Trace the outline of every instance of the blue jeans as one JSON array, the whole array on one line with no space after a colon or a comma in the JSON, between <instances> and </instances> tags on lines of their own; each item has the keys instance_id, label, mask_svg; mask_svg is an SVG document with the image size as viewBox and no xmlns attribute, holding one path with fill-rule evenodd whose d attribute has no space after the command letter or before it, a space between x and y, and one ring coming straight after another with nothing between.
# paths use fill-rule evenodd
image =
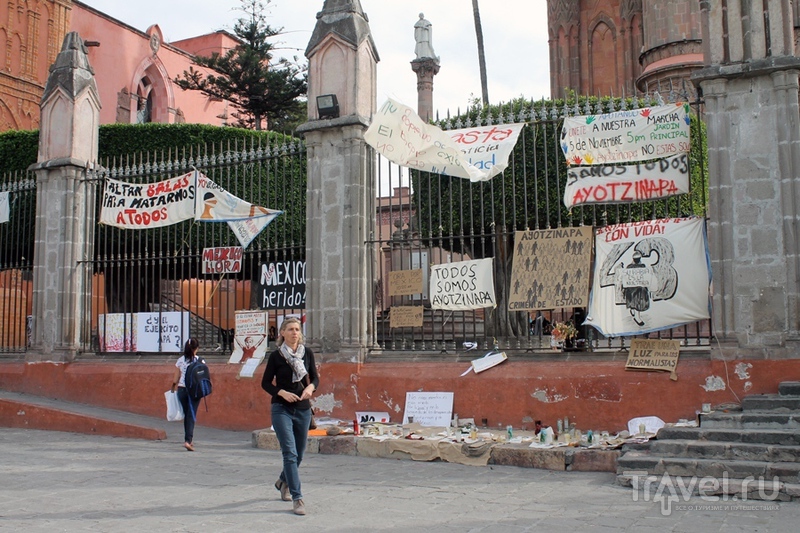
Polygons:
<instances>
[{"instance_id":1,"label":"blue jeans","mask_svg":"<svg viewBox=\"0 0 800 533\"><path fill-rule=\"evenodd\" d=\"M287 483L293 500L302 499L301 485L298 469L302 461L306 448L311 415L311 409L298 409L273 402L271 407L272 421L273 428L280 445L283 458L283 470L280 475L281 480Z\"/></svg>"},{"instance_id":2,"label":"blue jeans","mask_svg":"<svg viewBox=\"0 0 800 533\"><path fill-rule=\"evenodd\" d=\"M177 391L178 395L178 399L184 411L184 430L185 434L184 438L184 442L191 444L193 441L193 434L195 425L197 409L199 408L200 399L194 399L190 398L185 387L178 387Z\"/></svg>"}]
</instances>

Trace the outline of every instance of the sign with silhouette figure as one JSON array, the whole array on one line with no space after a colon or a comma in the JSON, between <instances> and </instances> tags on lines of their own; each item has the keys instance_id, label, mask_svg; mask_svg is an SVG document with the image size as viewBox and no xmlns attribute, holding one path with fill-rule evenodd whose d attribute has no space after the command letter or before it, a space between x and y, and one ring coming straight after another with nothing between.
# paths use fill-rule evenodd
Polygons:
<instances>
[{"instance_id":1,"label":"sign with silhouette figure","mask_svg":"<svg viewBox=\"0 0 800 533\"><path fill-rule=\"evenodd\" d=\"M519 231L515 233L513 261L509 300L509 311L541 310L568 307L585 307L588 303L593 231L591 226L527 231Z\"/></svg>"},{"instance_id":2,"label":"sign with silhouette figure","mask_svg":"<svg viewBox=\"0 0 800 533\"><path fill-rule=\"evenodd\" d=\"M615 225L597 229L595 236L595 267L588 315L584 324L593 326L606 336L636 335L670 328L710 317L710 290L711 272L704 221L698 217L653 220Z\"/></svg>"}]
</instances>

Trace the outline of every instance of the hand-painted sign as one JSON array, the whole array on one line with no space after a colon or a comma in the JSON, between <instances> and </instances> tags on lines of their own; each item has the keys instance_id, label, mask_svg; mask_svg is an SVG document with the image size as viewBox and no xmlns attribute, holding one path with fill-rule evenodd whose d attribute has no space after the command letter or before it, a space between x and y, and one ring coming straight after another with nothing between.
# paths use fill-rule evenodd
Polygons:
<instances>
[{"instance_id":1,"label":"hand-painted sign","mask_svg":"<svg viewBox=\"0 0 800 533\"><path fill-rule=\"evenodd\" d=\"M185 341L189 339L189 312L139 312L138 314L136 336L137 351L146 352L163 352L174 353L183 351Z\"/></svg>"},{"instance_id":2,"label":"hand-painted sign","mask_svg":"<svg viewBox=\"0 0 800 533\"><path fill-rule=\"evenodd\" d=\"M565 119L561 134L561 147L568 165L580 165L609 164L650 160L688 152L690 124L689 105L683 103L633 110L619 111L598 115L569 117Z\"/></svg>"},{"instance_id":3,"label":"hand-painted sign","mask_svg":"<svg viewBox=\"0 0 800 533\"><path fill-rule=\"evenodd\" d=\"M489 307L496 307L492 268L492 258L464 261L431 266L430 283L431 307L435 309L460 310L468 310Z\"/></svg>"},{"instance_id":4,"label":"hand-painted sign","mask_svg":"<svg viewBox=\"0 0 800 533\"><path fill-rule=\"evenodd\" d=\"M215 247L213 248L204 248L202 255L202 274L209 274L237 273L241 271L241 267L243 255L243 247Z\"/></svg>"},{"instance_id":5,"label":"hand-painted sign","mask_svg":"<svg viewBox=\"0 0 800 533\"><path fill-rule=\"evenodd\" d=\"M688 154L682 154L662 159L628 165L601 165L574 167L569 168L564 197L564 203L567 208L583 204L636 202L668 197L689 192L689 167Z\"/></svg>"},{"instance_id":6,"label":"hand-painted sign","mask_svg":"<svg viewBox=\"0 0 800 533\"><path fill-rule=\"evenodd\" d=\"M109 178L106 181L100 217L100 223L124 229L144 229L168 226L194 217L194 206L195 186L194 171L183 175L156 183L146 184L130 184Z\"/></svg>"},{"instance_id":7,"label":"hand-painted sign","mask_svg":"<svg viewBox=\"0 0 800 533\"><path fill-rule=\"evenodd\" d=\"M508 159L524 124L499 125L461 129L446 132L435 126L426 123L410 108L389 98L373 117L373 121L364 136L367 143L385 157L398 164L409 168L478 181L487 181L507 168Z\"/></svg>"},{"instance_id":8,"label":"hand-painted sign","mask_svg":"<svg viewBox=\"0 0 800 533\"><path fill-rule=\"evenodd\" d=\"M704 223L701 217L653 220L608 226L596 230L595 241L596 262L588 315L584 323L594 327L607 336L636 335L670 328L710 317L709 289L711 278L710 264Z\"/></svg>"},{"instance_id":9,"label":"hand-painted sign","mask_svg":"<svg viewBox=\"0 0 800 533\"><path fill-rule=\"evenodd\" d=\"M262 309L304 309L306 294L306 261L286 261L262 264L259 284L256 293L258 299L257 306Z\"/></svg>"},{"instance_id":10,"label":"hand-painted sign","mask_svg":"<svg viewBox=\"0 0 800 533\"><path fill-rule=\"evenodd\" d=\"M140 229L163 227L193 218L202 222L227 222L242 246L246 247L270 222L283 212L251 204L229 193L200 172L194 171L181 176L153 184L130 184L111 179L106 182L100 218L101 223L121 228Z\"/></svg>"},{"instance_id":11,"label":"hand-painted sign","mask_svg":"<svg viewBox=\"0 0 800 533\"><path fill-rule=\"evenodd\" d=\"M228 362L233 364L247 361L252 358L258 359L259 361L265 357L268 345L267 324L268 326L268 315L266 311L235 311L235 324L234 347Z\"/></svg>"},{"instance_id":12,"label":"hand-painted sign","mask_svg":"<svg viewBox=\"0 0 800 533\"><path fill-rule=\"evenodd\" d=\"M676 369L680 352L680 341L676 340L632 339L628 357L625 367L626 370L663 371L670 372L672 380L677 380Z\"/></svg>"},{"instance_id":13,"label":"hand-painted sign","mask_svg":"<svg viewBox=\"0 0 800 533\"><path fill-rule=\"evenodd\" d=\"M591 227L584 226L516 232L508 310L517 311L550 309L566 307L585 307L588 303L593 231Z\"/></svg>"}]
</instances>

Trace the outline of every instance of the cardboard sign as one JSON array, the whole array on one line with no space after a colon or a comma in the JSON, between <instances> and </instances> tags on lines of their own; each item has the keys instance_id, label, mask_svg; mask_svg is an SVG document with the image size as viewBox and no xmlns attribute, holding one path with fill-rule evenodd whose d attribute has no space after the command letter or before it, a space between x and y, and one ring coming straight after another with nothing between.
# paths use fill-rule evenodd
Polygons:
<instances>
[{"instance_id":1,"label":"cardboard sign","mask_svg":"<svg viewBox=\"0 0 800 533\"><path fill-rule=\"evenodd\" d=\"M509 300L509 311L541 310L568 307L584 307L588 304L591 273L592 243L593 230L590 226L584 226L515 232L515 241Z\"/></svg>"},{"instance_id":2,"label":"cardboard sign","mask_svg":"<svg viewBox=\"0 0 800 533\"><path fill-rule=\"evenodd\" d=\"M359 424L374 422L389 423L390 421L390 416L388 412L356 412L355 414Z\"/></svg>"},{"instance_id":3,"label":"cardboard sign","mask_svg":"<svg viewBox=\"0 0 800 533\"><path fill-rule=\"evenodd\" d=\"M418 269L416 270L410 270L394 271L389 273L389 296L413 295L422 293L423 287L423 271Z\"/></svg>"},{"instance_id":4,"label":"cardboard sign","mask_svg":"<svg viewBox=\"0 0 800 533\"><path fill-rule=\"evenodd\" d=\"M674 340L660 340L632 339L629 355L625 366L626 370L666 371L671 373L670 379L674 381L677 380L676 370L680 349L680 341Z\"/></svg>"},{"instance_id":5,"label":"cardboard sign","mask_svg":"<svg viewBox=\"0 0 800 533\"><path fill-rule=\"evenodd\" d=\"M423 306L392 306L390 312L390 328L409 327L421 327L423 324Z\"/></svg>"},{"instance_id":6,"label":"cardboard sign","mask_svg":"<svg viewBox=\"0 0 800 533\"><path fill-rule=\"evenodd\" d=\"M407 392L403 422L405 424L409 422L409 417L413 417L414 423L418 423L424 426L437 426L446 427L450 425L452 418L452 413L454 392Z\"/></svg>"},{"instance_id":7,"label":"cardboard sign","mask_svg":"<svg viewBox=\"0 0 800 533\"><path fill-rule=\"evenodd\" d=\"M235 311L235 324L234 347L228 362L232 364L243 362L247 364L251 358L260 361L265 357L268 345L268 316L266 311Z\"/></svg>"},{"instance_id":8,"label":"cardboard sign","mask_svg":"<svg viewBox=\"0 0 800 533\"><path fill-rule=\"evenodd\" d=\"M209 274L237 273L241 271L241 267L243 255L243 247L215 247L213 248L204 248L202 255L202 274Z\"/></svg>"}]
</instances>

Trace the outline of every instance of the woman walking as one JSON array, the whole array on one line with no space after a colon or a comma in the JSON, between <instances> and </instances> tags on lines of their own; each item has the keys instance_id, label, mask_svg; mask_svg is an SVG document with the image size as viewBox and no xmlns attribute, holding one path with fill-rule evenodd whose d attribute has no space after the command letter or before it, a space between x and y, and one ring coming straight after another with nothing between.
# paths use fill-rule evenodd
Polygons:
<instances>
[{"instance_id":1,"label":"woman walking","mask_svg":"<svg viewBox=\"0 0 800 533\"><path fill-rule=\"evenodd\" d=\"M306 447L309 428L312 414L310 400L319 383L319 379L312 351L304 346L300 320L291 316L283 321L276 342L278 349L272 352L269 356L262 380L262 388L272 396L271 410L273 427L280 445L283 458L283 469L275 485L284 501L293 500L293 512L298 515L306 515L298 469L302 461Z\"/></svg>"},{"instance_id":2,"label":"woman walking","mask_svg":"<svg viewBox=\"0 0 800 533\"><path fill-rule=\"evenodd\" d=\"M198 359L196 354L199 347L198 340L190 338L186 343L184 349L184 354L177 361L175 365L176 368L171 389L173 391L177 388L178 398L184 412L184 447L189 451L194 451L193 442L193 436L196 414L200 399L194 399L190 397L185 386L186 370L191 363Z\"/></svg>"}]
</instances>

